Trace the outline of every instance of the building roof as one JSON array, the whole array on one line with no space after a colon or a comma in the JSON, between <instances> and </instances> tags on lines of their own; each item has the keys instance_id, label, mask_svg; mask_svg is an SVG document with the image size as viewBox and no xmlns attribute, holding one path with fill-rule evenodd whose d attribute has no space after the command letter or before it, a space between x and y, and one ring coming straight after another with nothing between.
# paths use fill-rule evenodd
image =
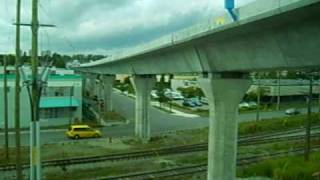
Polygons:
<instances>
[{"instance_id":1,"label":"building roof","mask_svg":"<svg viewBox=\"0 0 320 180\"><path fill-rule=\"evenodd\" d=\"M51 80L59 80L74 79L72 80L76 79L80 80L83 78L80 75L76 74L66 74L62 75L58 74L52 74L50 75L49 75L48 79ZM7 74L7 76L8 80L15 79L15 74ZM4 74L0 74L0 80L3 80L4 76Z\"/></svg>"},{"instance_id":2,"label":"building roof","mask_svg":"<svg viewBox=\"0 0 320 180\"><path fill-rule=\"evenodd\" d=\"M72 107L76 107L80 106L80 102L79 100L72 97L41 97L40 102L40 108L57 108Z\"/></svg>"}]
</instances>

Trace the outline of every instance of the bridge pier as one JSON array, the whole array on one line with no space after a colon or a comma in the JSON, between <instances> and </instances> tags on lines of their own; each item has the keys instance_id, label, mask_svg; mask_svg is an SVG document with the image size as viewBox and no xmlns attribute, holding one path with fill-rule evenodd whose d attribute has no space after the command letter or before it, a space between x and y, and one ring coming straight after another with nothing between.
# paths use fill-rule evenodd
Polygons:
<instances>
[{"instance_id":1,"label":"bridge pier","mask_svg":"<svg viewBox=\"0 0 320 180\"><path fill-rule=\"evenodd\" d=\"M210 111L209 124L209 133L208 156L208 172L207 179L210 180L214 179L225 180L232 180L236 179L236 169L238 125L237 119L238 113L238 105L249 87L250 83L249 79L244 79L242 74L237 73L235 74L216 74L208 73L199 78L199 83L205 94L208 99Z\"/></svg>"},{"instance_id":2,"label":"bridge pier","mask_svg":"<svg viewBox=\"0 0 320 180\"><path fill-rule=\"evenodd\" d=\"M154 86L156 82L156 77L153 75L136 75L131 78L136 94L135 115L135 135L144 142L145 142L149 141L150 137L150 122L149 115L150 95L151 91Z\"/></svg>"},{"instance_id":3,"label":"bridge pier","mask_svg":"<svg viewBox=\"0 0 320 180\"><path fill-rule=\"evenodd\" d=\"M113 83L115 79L115 76L113 75L101 75L100 79L103 85L104 91L103 90L104 107L104 112L108 112L113 111L112 95L113 87Z\"/></svg>"},{"instance_id":4,"label":"bridge pier","mask_svg":"<svg viewBox=\"0 0 320 180\"><path fill-rule=\"evenodd\" d=\"M90 82L85 84L88 84L89 96L92 97L95 95L96 95L96 88L97 90L96 85L96 81L97 75L95 74L88 74L87 77L89 81Z\"/></svg>"},{"instance_id":5,"label":"bridge pier","mask_svg":"<svg viewBox=\"0 0 320 180\"><path fill-rule=\"evenodd\" d=\"M90 86L90 82L89 75L88 73L82 73L81 75L83 79L83 91L85 92L89 91Z\"/></svg>"}]
</instances>

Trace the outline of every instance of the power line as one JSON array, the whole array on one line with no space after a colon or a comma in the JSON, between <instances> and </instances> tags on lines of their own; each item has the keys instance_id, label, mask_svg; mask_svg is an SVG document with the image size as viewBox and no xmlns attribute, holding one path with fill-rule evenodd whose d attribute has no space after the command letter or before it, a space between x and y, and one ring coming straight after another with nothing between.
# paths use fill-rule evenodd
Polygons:
<instances>
[{"instance_id":1,"label":"power line","mask_svg":"<svg viewBox=\"0 0 320 180\"><path fill-rule=\"evenodd\" d=\"M58 23L53 23L56 21L51 17L55 17L53 16L52 16L50 12L52 12L52 1L50 0L48 0L49 10L46 9L42 4L43 3L39 3L40 8L41 10L48 18L52 23L56 24ZM63 33L60 34L59 31L61 31L62 33L61 27L57 27L56 30L56 32L60 35L61 35L62 38L64 42L69 49L70 47L72 51L75 52L79 49L77 49L75 48L74 44L67 36L63 35ZM52 41L48 40L49 43L52 43L50 42Z\"/></svg>"}]
</instances>

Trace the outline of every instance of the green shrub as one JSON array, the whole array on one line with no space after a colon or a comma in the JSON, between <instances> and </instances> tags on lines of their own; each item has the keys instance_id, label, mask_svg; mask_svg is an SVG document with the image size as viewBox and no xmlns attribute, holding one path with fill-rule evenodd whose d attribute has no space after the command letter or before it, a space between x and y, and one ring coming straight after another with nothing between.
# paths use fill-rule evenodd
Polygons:
<instances>
[{"instance_id":1,"label":"green shrub","mask_svg":"<svg viewBox=\"0 0 320 180\"><path fill-rule=\"evenodd\" d=\"M262 120L258 122L250 122L240 123L239 128L239 133L243 135L245 134L252 133L268 132L282 130L291 129L300 127L304 127L307 116L305 115L298 115L296 116L290 116L283 118L275 118L266 120ZM319 113L313 113L311 117L311 125L320 124L319 115Z\"/></svg>"},{"instance_id":2,"label":"green shrub","mask_svg":"<svg viewBox=\"0 0 320 180\"><path fill-rule=\"evenodd\" d=\"M120 114L114 111L110 111L112 112L107 112L103 114L103 116L105 120L118 121L125 121L126 119Z\"/></svg>"},{"instance_id":3,"label":"green shrub","mask_svg":"<svg viewBox=\"0 0 320 180\"><path fill-rule=\"evenodd\" d=\"M267 160L251 166L238 169L238 176L241 177L260 176L269 177L276 180L313 180L312 174L320 171L320 152L312 153L308 162L304 161L303 156L285 157L283 158Z\"/></svg>"},{"instance_id":4,"label":"green shrub","mask_svg":"<svg viewBox=\"0 0 320 180\"><path fill-rule=\"evenodd\" d=\"M261 131L262 127L260 127L260 125L256 123L251 123L253 124L250 124L244 128L244 133L247 134L253 134Z\"/></svg>"}]
</instances>

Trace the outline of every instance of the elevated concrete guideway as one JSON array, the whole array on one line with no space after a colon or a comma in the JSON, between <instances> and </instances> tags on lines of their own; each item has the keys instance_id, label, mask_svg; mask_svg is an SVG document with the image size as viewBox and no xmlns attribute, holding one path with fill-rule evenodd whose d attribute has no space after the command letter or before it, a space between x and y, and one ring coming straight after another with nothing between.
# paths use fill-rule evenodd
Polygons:
<instances>
[{"instance_id":1,"label":"elevated concrete guideway","mask_svg":"<svg viewBox=\"0 0 320 180\"><path fill-rule=\"evenodd\" d=\"M259 70L276 69L299 68L306 68L320 65L320 53L319 49L320 39L320 0L258 0L248 5L236 10L240 20L234 23L231 18L227 14L207 23L198 25L152 42L136 48L93 63L84 64L77 70L85 72L108 74L151 74L201 72L215 72L236 71L246 72Z\"/></svg>"},{"instance_id":2,"label":"elevated concrete guideway","mask_svg":"<svg viewBox=\"0 0 320 180\"><path fill-rule=\"evenodd\" d=\"M164 37L122 54L114 55L110 58L82 65L75 69L81 73L108 76L118 74L132 74L137 96L136 100L135 135L146 142L150 137L150 123L148 110L150 95L156 74L199 73L199 83L209 101L210 115L208 154L208 174L207 179L231 180L236 179L236 164L238 124L237 120L239 104L250 84L247 74L252 71L299 68L309 68L320 67L320 0L258 0L235 11L238 16L239 21L233 22L232 18L226 15L217 18L212 22L201 24L169 36ZM110 93L106 93L106 99L110 99Z\"/></svg>"}]
</instances>

